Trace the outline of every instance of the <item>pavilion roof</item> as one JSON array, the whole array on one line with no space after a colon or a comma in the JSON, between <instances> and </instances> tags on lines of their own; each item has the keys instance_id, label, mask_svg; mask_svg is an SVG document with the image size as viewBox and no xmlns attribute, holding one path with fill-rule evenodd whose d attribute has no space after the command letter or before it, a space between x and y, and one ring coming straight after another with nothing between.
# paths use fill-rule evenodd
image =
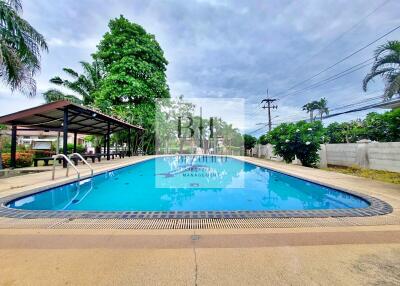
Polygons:
<instances>
[{"instance_id":1,"label":"pavilion roof","mask_svg":"<svg viewBox=\"0 0 400 286\"><path fill-rule=\"evenodd\" d=\"M93 134L102 135L107 134L108 127L108 123L110 123L110 131L111 133L131 128L138 130L144 130L142 127L130 124L119 118L113 117L100 112L100 111L93 109L64 100L54 102L45 104L13 113L0 117L0 123L8 125L14 125L39 129L61 131L63 130L64 112L66 109L68 112L68 132L75 132L85 134Z\"/></svg>"}]
</instances>

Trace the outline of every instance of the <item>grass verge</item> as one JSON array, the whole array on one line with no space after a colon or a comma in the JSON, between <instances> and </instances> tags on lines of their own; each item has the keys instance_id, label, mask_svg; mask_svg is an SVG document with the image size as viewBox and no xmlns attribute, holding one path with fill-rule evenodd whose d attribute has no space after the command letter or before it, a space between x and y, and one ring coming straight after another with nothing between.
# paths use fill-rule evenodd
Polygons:
<instances>
[{"instance_id":1,"label":"grass verge","mask_svg":"<svg viewBox=\"0 0 400 286\"><path fill-rule=\"evenodd\" d=\"M357 176L371 179L390 183L399 184L400 184L400 173L396 172L385 171L379 170L364 169L357 167L334 166L330 166L327 168L323 168L326 170L331 171Z\"/></svg>"}]
</instances>

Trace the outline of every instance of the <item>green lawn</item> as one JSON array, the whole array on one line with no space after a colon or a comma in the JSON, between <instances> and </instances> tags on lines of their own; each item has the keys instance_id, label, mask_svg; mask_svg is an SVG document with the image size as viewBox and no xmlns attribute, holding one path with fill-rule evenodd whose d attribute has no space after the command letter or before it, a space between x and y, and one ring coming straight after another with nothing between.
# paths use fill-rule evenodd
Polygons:
<instances>
[{"instance_id":1,"label":"green lawn","mask_svg":"<svg viewBox=\"0 0 400 286\"><path fill-rule=\"evenodd\" d=\"M400 184L400 173L396 172L385 171L377 170L365 169L354 167L334 166L330 166L327 168L325 168L325 170L337 172L352 175L371 179L390 183L399 184Z\"/></svg>"}]
</instances>

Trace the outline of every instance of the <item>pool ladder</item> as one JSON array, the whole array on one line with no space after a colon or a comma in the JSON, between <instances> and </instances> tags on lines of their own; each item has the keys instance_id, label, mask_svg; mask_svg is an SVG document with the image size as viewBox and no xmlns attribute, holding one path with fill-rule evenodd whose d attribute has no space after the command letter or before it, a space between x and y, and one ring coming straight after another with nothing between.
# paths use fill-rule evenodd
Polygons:
<instances>
[{"instance_id":1,"label":"pool ladder","mask_svg":"<svg viewBox=\"0 0 400 286\"><path fill-rule=\"evenodd\" d=\"M67 166L66 175L68 178L69 174L69 166L71 165L75 171L76 171L78 180L80 180L80 173L79 171L72 162L71 159L72 156L76 156L80 158L89 168L91 171L91 177L93 177L93 169L89 163L78 153L72 153L74 154L70 154L68 158L65 154L59 154L52 156L53 158L52 181L53 180L55 179L55 174L56 160L61 158L65 160L67 162Z\"/></svg>"}]
</instances>

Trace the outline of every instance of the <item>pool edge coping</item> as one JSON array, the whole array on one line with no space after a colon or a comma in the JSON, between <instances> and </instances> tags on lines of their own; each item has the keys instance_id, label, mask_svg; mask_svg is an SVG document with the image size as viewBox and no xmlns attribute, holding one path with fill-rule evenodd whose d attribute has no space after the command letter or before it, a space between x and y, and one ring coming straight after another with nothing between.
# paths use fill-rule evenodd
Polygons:
<instances>
[{"instance_id":1,"label":"pool edge coping","mask_svg":"<svg viewBox=\"0 0 400 286\"><path fill-rule=\"evenodd\" d=\"M80 211L46 210L26 210L11 208L5 205L16 199L21 198L53 188L88 179L91 175L83 176L80 180L74 179L68 180L35 188L0 198L0 217L27 219L60 218L71 219L235 219L258 218L317 218L340 217L367 217L385 215L393 212L392 206L388 203L375 197L344 188L321 182L317 180L306 178L300 175L289 172L282 171L270 166L266 166L260 163L248 160L244 157L226 155L223 157L228 157L245 162L289 176L293 177L322 186L328 187L341 192L347 193L362 199L368 202L370 206L363 208L335 209L299 210L270 210L248 211L243 210L233 211ZM163 156L153 156L121 166L99 171L93 175L95 176L103 174ZM177 156L175 155L165 155L168 156Z\"/></svg>"}]
</instances>

